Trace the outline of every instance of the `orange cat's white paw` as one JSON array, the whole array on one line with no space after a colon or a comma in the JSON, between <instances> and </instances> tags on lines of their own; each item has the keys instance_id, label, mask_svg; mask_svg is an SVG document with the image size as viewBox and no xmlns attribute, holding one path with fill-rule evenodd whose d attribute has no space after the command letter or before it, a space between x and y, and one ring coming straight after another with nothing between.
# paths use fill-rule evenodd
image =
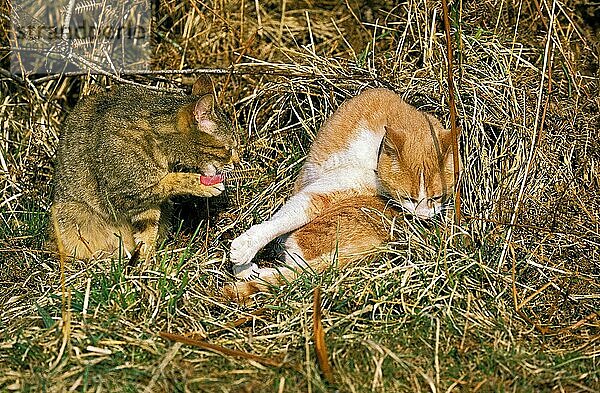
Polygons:
<instances>
[{"instance_id":1,"label":"orange cat's white paw","mask_svg":"<svg viewBox=\"0 0 600 393\"><path fill-rule=\"evenodd\" d=\"M230 255L230 259L234 266L238 266L249 265L252 259L263 245L257 235L256 225L233 240L231 246Z\"/></svg>"},{"instance_id":2,"label":"orange cat's white paw","mask_svg":"<svg viewBox=\"0 0 600 393\"><path fill-rule=\"evenodd\" d=\"M249 264L237 265L233 265L232 270L235 277L240 280L249 280L258 277L261 269L258 268L257 264L253 263L247 263Z\"/></svg>"}]
</instances>

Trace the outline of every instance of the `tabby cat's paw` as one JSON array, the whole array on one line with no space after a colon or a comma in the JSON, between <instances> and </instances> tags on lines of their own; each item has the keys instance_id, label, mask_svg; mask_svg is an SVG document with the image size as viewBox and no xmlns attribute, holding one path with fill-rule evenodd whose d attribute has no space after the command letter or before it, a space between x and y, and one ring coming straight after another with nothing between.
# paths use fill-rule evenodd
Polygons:
<instances>
[{"instance_id":1,"label":"tabby cat's paw","mask_svg":"<svg viewBox=\"0 0 600 393\"><path fill-rule=\"evenodd\" d=\"M147 258L153 255L155 250L155 245L156 241L154 241L145 233L134 233L133 238L134 236L134 241L136 246L134 251L139 251L139 255L143 258Z\"/></svg>"},{"instance_id":2,"label":"tabby cat's paw","mask_svg":"<svg viewBox=\"0 0 600 393\"><path fill-rule=\"evenodd\" d=\"M206 185L202 184L200 179L201 175L198 175L199 189L198 196L209 197L217 196L221 194L225 189L224 185L223 183L219 183L211 185Z\"/></svg>"}]
</instances>

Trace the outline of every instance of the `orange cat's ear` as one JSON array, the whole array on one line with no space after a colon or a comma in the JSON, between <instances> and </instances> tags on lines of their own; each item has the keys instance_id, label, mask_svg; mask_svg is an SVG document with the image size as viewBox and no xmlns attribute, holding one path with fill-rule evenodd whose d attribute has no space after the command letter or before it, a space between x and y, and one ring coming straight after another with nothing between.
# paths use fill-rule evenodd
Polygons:
<instances>
[{"instance_id":1,"label":"orange cat's ear","mask_svg":"<svg viewBox=\"0 0 600 393\"><path fill-rule=\"evenodd\" d=\"M442 153L446 152L451 151L450 147L452 146L452 138L451 131L448 129L443 129L439 132L438 136L439 140L439 148Z\"/></svg>"},{"instance_id":2,"label":"orange cat's ear","mask_svg":"<svg viewBox=\"0 0 600 393\"><path fill-rule=\"evenodd\" d=\"M397 150L396 149L393 143L387 135L386 134L383 138L379 147L378 156L381 156L383 152L389 153L393 153Z\"/></svg>"},{"instance_id":3,"label":"orange cat's ear","mask_svg":"<svg viewBox=\"0 0 600 393\"><path fill-rule=\"evenodd\" d=\"M441 151L443 152L447 151L452 148L453 140L452 133L450 129L445 129L440 133L439 140L440 138L440 143ZM460 137L461 130L460 126L458 129L457 127L457 138Z\"/></svg>"},{"instance_id":4,"label":"orange cat's ear","mask_svg":"<svg viewBox=\"0 0 600 393\"><path fill-rule=\"evenodd\" d=\"M211 121L209 118L211 113L213 109L214 101L212 94L206 94L197 101L194 108L194 117L199 125L208 125L205 123Z\"/></svg>"},{"instance_id":5,"label":"orange cat's ear","mask_svg":"<svg viewBox=\"0 0 600 393\"><path fill-rule=\"evenodd\" d=\"M454 164L454 158L452 145L453 141L451 130L447 129L449 130L444 130L443 134L440 137L441 146L444 153L444 166L448 172L453 172ZM461 132L461 128L457 128L457 138L459 137ZM462 164L459 158L459 172L462 171Z\"/></svg>"},{"instance_id":6,"label":"orange cat's ear","mask_svg":"<svg viewBox=\"0 0 600 393\"><path fill-rule=\"evenodd\" d=\"M404 139L403 135L397 132L390 127L386 125L384 128L386 132L382 140L379 150L380 155L382 151L387 151L393 153L397 153L404 143Z\"/></svg>"},{"instance_id":7,"label":"orange cat's ear","mask_svg":"<svg viewBox=\"0 0 600 393\"><path fill-rule=\"evenodd\" d=\"M444 157L443 166L444 164L445 171L449 173L453 173L454 171L454 160L453 149L450 147L447 151L446 155ZM462 172L462 163L460 159L460 157L458 161L459 167L459 172Z\"/></svg>"},{"instance_id":8,"label":"orange cat's ear","mask_svg":"<svg viewBox=\"0 0 600 393\"><path fill-rule=\"evenodd\" d=\"M208 94L212 95L214 90L212 81L209 77L205 75L201 75L194 84L192 88L192 94L198 96Z\"/></svg>"}]
</instances>

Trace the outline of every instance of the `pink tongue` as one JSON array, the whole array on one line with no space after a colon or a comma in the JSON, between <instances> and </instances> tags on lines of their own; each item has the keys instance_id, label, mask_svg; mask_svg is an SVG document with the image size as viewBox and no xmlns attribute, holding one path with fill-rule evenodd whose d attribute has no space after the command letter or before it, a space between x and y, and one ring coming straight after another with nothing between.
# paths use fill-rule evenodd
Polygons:
<instances>
[{"instance_id":1,"label":"pink tongue","mask_svg":"<svg viewBox=\"0 0 600 393\"><path fill-rule=\"evenodd\" d=\"M207 176L201 175L200 177L200 181L203 185L210 186L224 182L223 181L223 176L221 175Z\"/></svg>"}]
</instances>

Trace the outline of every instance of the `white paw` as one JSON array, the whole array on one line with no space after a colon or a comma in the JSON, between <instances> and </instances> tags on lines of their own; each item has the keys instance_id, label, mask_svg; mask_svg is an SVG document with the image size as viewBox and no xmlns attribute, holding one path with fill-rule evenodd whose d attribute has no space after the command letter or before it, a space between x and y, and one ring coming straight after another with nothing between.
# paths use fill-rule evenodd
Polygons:
<instances>
[{"instance_id":1,"label":"white paw","mask_svg":"<svg viewBox=\"0 0 600 393\"><path fill-rule=\"evenodd\" d=\"M258 279L261 280L265 280L271 277L280 275L280 270L275 268L261 268L259 269L254 272L258 274Z\"/></svg>"},{"instance_id":2,"label":"white paw","mask_svg":"<svg viewBox=\"0 0 600 393\"><path fill-rule=\"evenodd\" d=\"M253 227L239 236L232 241L230 253L230 259L233 265L249 265L252 259L262 246L260 241L255 234L258 231Z\"/></svg>"},{"instance_id":3,"label":"white paw","mask_svg":"<svg viewBox=\"0 0 600 393\"><path fill-rule=\"evenodd\" d=\"M273 276L280 275L280 270L273 268L259 268L256 263L251 263L246 265L234 265L232 268L234 274L237 279L247 281L252 280L256 280L261 281Z\"/></svg>"},{"instance_id":4,"label":"white paw","mask_svg":"<svg viewBox=\"0 0 600 393\"><path fill-rule=\"evenodd\" d=\"M258 277L261 269L258 268L257 264L253 263L250 263L242 265L233 265L232 269L234 275L237 279L244 280L249 280Z\"/></svg>"}]
</instances>

